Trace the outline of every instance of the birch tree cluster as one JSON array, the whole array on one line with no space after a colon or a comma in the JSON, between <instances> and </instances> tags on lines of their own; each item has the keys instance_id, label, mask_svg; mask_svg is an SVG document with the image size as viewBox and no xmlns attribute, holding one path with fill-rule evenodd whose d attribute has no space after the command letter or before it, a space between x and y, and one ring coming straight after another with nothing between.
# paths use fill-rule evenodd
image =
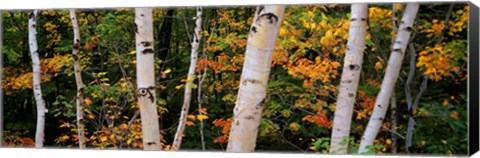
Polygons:
<instances>
[{"instance_id":1,"label":"birch tree cluster","mask_svg":"<svg viewBox=\"0 0 480 158\"><path fill-rule=\"evenodd\" d=\"M107 10L72 9L46 10L2 11L0 21L0 57L2 65L1 75L0 139L1 147L32 147L39 148L58 147L88 149L129 149L186 151L191 150L236 152L278 151L338 154L434 154L459 155L468 153L467 124L467 33L469 9L467 3L422 3L366 4L320 5L277 5L229 7L143 8L119 8Z\"/></svg>"}]
</instances>

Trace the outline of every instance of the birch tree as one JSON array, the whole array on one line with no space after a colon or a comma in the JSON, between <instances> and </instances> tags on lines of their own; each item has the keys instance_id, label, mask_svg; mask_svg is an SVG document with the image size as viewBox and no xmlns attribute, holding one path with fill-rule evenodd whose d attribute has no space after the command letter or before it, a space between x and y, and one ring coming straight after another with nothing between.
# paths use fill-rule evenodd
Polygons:
<instances>
[{"instance_id":1,"label":"birch tree","mask_svg":"<svg viewBox=\"0 0 480 158\"><path fill-rule=\"evenodd\" d=\"M39 55L37 51L38 49L36 35L37 34L36 27L36 21L38 10L35 10L31 12L30 11L28 24L29 36L29 40L30 52L32 60L33 76L33 89L37 110L37 121L35 139L35 148L39 148L43 147L44 139L45 116L45 114L47 111L42 95L41 87L40 68L40 62Z\"/></svg>"},{"instance_id":2,"label":"birch tree","mask_svg":"<svg viewBox=\"0 0 480 158\"><path fill-rule=\"evenodd\" d=\"M352 4L351 9L350 25L346 56L345 56L341 80L339 88L339 93L336 106L332 131L330 153L347 154L348 140L352 118L353 108L355 101L361 70L366 37L368 12L368 4Z\"/></svg>"},{"instance_id":3,"label":"birch tree","mask_svg":"<svg viewBox=\"0 0 480 158\"><path fill-rule=\"evenodd\" d=\"M372 146L375 139L381 126L386 113L395 83L398 78L402 62L409 40L413 26L419 7L419 3L408 3L404 13L400 24L395 42L393 46L391 54L389 59L384 78L382 82L380 91L375 102L373 111L360 144L359 153L363 153L368 151L367 146Z\"/></svg>"},{"instance_id":4,"label":"birch tree","mask_svg":"<svg viewBox=\"0 0 480 158\"><path fill-rule=\"evenodd\" d=\"M271 67L272 56L276 40L282 21L285 9L285 6L277 5L258 6L257 8L252 25L250 28L243 67L237 99L234 111L233 120L229 136L228 143L227 152L250 152L254 151L263 107L262 108L262 103L266 95L267 84Z\"/></svg>"},{"instance_id":5,"label":"birch tree","mask_svg":"<svg viewBox=\"0 0 480 158\"><path fill-rule=\"evenodd\" d=\"M137 88L138 103L139 101L142 125L143 141L144 150L161 150L158 116L156 102L155 83L153 37L152 8L136 8L135 11L136 58L137 62L136 63Z\"/></svg>"},{"instance_id":6,"label":"birch tree","mask_svg":"<svg viewBox=\"0 0 480 158\"><path fill-rule=\"evenodd\" d=\"M83 105L84 85L81 74L81 69L79 59L79 54L78 56L79 51L81 38L78 23L76 18L76 14L74 9L70 9L70 15L72 23L74 33L73 48L72 54L74 61L74 70L76 83L77 87L76 108L77 129L79 145L79 148L83 149L86 148L85 134L84 130L83 117Z\"/></svg>"},{"instance_id":7,"label":"birch tree","mask_svg":"<svg viewBox=\"0 0 480 158\"><path fill-rule=\"evenodd\" d=\"M191 54L190 65L187 78L184 95L184 99L182 107L181 112L179 123L177 130L175 134L174 141L172 145L172 150L179 150L182 142L182 137L185 127L185 123L187 118L188 112L190 106L192 91L193 82L195 79L195 72L197 63L199 43L201 39L201 23L202 9L201 7L197 7L196 21L195 22L194 29L194 33L191 50Z\"/></svg>"}]
</instances>

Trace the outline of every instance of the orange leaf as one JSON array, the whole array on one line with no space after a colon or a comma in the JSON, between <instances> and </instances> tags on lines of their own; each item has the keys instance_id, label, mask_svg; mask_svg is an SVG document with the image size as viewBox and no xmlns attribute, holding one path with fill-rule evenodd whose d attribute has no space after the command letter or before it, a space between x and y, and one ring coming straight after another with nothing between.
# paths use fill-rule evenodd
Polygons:
<instances>
[{"instance_id":1,"label":"orange leaf","mask_svg":"<svg viewBox=\"0 0 480 158\"><path fill-rule=\"evenodd\" d=\"M184 123L188 126L194 126L195 124L191 121L187 121Z\"/></svg>"},{"instance_id":2,"label":"orange leaf","mask_svg":"<svg viewBox=\"0 0 480 158\"><path fill-rule=\"evenodd\" d=\"M206 108L201 108L200 107L199 112L203 114L208 114L206 110Z\"/></svg>"},{"instance_id":3,"label":"orange leaf","mask_svg":"<svg viewBox=\"0 0 480 158\"><path fill-rule=\"evenodd\" d=\"M88 105L92 104L92 102L89 98L85 98L84 100L84 104Z\"/></svg>"}]
</instances>

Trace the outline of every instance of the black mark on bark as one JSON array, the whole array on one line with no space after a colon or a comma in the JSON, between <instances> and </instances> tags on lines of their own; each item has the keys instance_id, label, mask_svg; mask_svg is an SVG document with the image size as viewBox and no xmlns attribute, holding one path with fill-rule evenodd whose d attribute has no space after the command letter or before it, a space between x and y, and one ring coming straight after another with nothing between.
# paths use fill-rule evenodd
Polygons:
<instances>
[{"instance_id":1,"label":"black mark on bark","mask_svg":"<svg viewBox=\"0 0 480 158\"><path fill-rule=\"evenodd\" d=\"M253 84L260 84L261 82L261 81L254 79L245 79L242 83L243 85L247 85L248 81L249 82Z\"/></svg>"},{"instance_id":2,"label":"black mark on bark","mask_svg":"<svg viewBox=\"0 0 480 158\"><path fill-rule=\"evenodd\" d=\"M359 70L360 68L360 66L356 64L350 64L349 67L351 70Z\"/></svg>"},{"instance_id":3,"label":"black mark on bark","mask_svg":"<svg viewBox=\"0 0 480 158\"><path fill-rule=\"evenodd\" d=\"M144 41L140 43L145 47L147 47L151 46L151 42L148 42Z\"/></svg>"},{"instance_id":4,"label":"black mark on bark","mask_svg":"<svg viewBox=\"0 0 480 158\"><path fill-rule=\"evenodd\" d=\"M142 53L145 54L154 53L153 49L149 48L147 48L143 50Z\"/></svg>"},{"instance_id":5,"label":"black mark on bark","mask_svg":"<svg viewBox=\"0 0 480 158\"><path fill-rule=\"evenodd\" d=\"M30 19L31 19L35 20L35 16L33 10L31 13L30 11L29 18Z\"/></svg>"},{"instance_id":6,"label":"black mark on bark","mask_svg":"<svg viewBox=\"0 0 480 158\"><path fill-rule=\"evenodd\" d=\"M145 97L147 96L150 100L153 104L154 103L154 99L155 101L152 91L155 90L153 86L149 86L151 87L143 88L138 88L137 93L138 97Z\"/></svg>"},{"instance_id":7,"label":"black mark on bark","mask_svg":"<svg viewBox=\"0 0 480 158\"><path fill-rule=\"evenodd\" d=\"M397 48L393 49L393 51L398 53L402 53L400 48Z\"/></svg>"},{"instance_id":8,"label":"black mark on bark","mask_svg":"<svg viewBox=\"0 0 480 158\"><path fill-rule=\"evenodd\" d=\"M153 145L157 143L154 142L147 142L148 145Z\"/></svg>"},{"instance_id":9,"label":"black mark on bark","mask_svg":"<svg viewBox=\"0 0 480 158\"><path fill-rule=\"evenodd\" d=\"M352 83L352 80L345 80L343 81L341 82L343 83Z\"/></svg>"},{"instance_id":10,"label":"black mark on bark","mask_svg":"<svg viewBox=\"0 0 480 158\"><path fill-rule=\"evenodd\" d=\"M258 6L257 14L258 16L261 12L262 10L263 12L264 6Z\"/></svg>"},{"instance_id":11,"label":"black mark on bark","mask_svg":"<svg viewBox=\"0 0 480 158\"><path fill-rule=\"evenodd\" d=\"M80 47L78 43L74 43L73 45L73 49L78 50L79 48Z\"/></svg>"},{"instance_id":12,"label":"black mark on bark","mask_svg":"<svg viewBox=\"0 0 480 158\"><path fill-rule=\"evenodd\" d=\"M354 97L354 94L352 93L348 93L349 98L350 97Z\"/></svg>"},{"instance_id":13,"label":"black mark on bark","mask_svg":"<svg viewBox=\"0 0 480 158\"><path fill-rule=\"evenodd\" d=\"M408 27L405 27L405 30L410 32L411 31L414 29L410 26L406 26Z\"/></svg>"},{"instance_id":14,"label":"black mark on bark","mask_svg":"<svg viewBox=\"0 0 480 158\"><path fill-rule=\"evenodd\" d=\"M259 20L265 17L267 18L265 19L268 19L270 24L272 24L278 22L278 18L275 14L271 13L265 13L261 15L260 15L257 20L256 22L258 23Z\"/></svg>"},{"instance_id":15,"label":"black mark on bark","mask_svg":"<svg viewBox=\"0 0 480 158\"><path fill-rule=\"evenodd\" d=\"M73 59L76 61L78 61L79 58L77 54L72 54ZM78 49L77 47L76 49ZM75 48L74 47L74 49L75 49Z\"/></svg>"},{"instance_id":16,"label":"black mark on bark","mask_svg":"<svg viewBox=\"0 0 480 158\"><path fill-rule=\"evenodd\" d=\"M134 24L134 32L137 33L138 33L138 26L135 22Z\"/></svg>"},{"instance_id":17,"label":"black mark on bark","mask_svg":"<svg viewBox=\"0 0 480 158\"><path fill-rule=\"evenodd\" d=\"M250 120L252 120L256 118L250 115L249 115L245 117L245 119Z\"/></svg>"},{"instance_id":18,"label":"black mark on bark","mask_svg":"<svg viewBox=\"0 0 480 158\"><path fill-rule=\"evenodd\" d=\"M253 33L256 33L257 31L256 27L254 26L253 25L251 29Z\"/></svg>"}]
</instances>

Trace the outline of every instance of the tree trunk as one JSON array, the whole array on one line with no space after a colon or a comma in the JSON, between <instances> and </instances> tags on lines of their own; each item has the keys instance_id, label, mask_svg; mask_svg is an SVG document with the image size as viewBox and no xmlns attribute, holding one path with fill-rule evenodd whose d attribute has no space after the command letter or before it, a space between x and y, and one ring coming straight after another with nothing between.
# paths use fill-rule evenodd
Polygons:
<instances>
[{"instance_id":1,"label":"tree trunk","mask_svg":"<svg viewBox=\"0 0 480 158\"><path fill-rule=\"evenodd\" d=\"M188 110L190 106L192 91L192 86L193 82L195 79L195 72L197 63L199 43L201 39L201 33L200 35L201 27L201 23L202 9L201 7L197 7L197 12L195 24L194 29L194 35L191 50L191 60L186 83L185 87L184 100L179 121L179 123L172 146L172 150L176 150L180 149L182 138L181 134L182 135L184 131L185 127L185 122L187 118L188 112Z\"/></svg>"},{"instance_id":2,"label":"tree trunk","mask_svg":"<svg viewBox=\"0 0 480 158\"><path fill-rule=\"evenodd\" d=\"M391 133L391 137L392 137L390 146L392 154L396 154L397 152L397 136L394 134L397 133L397 110L396 97L395 93L392 93L392 96L390 101L391 107L390 106L391 112L391 130L396 133Z\"/></svg>"},{"instance_id":3,"label":"tree trunk","mask_svg":"<svg viewBox=\"0 0 480 158\"><path fill-rule=\"evenodd\" d=\"M350 27L348 43L347 44L347 52L345 57L340 86L339 87L339 93L337 101L332 132L330 153L343 154L347 154L349 135L353 110L353 106L355 102L359 79L360 77L366 39L368 12L368 4L352 4L351 9Z\"/></svg>"},{"instance_id":4,"label":"tree trunk","mask_svg":"<svg viewBox=\"0 0 480 158\"><path fill-rule=\"evenodd\" d=\"M228 142L227 152L252 152L255 148L257 134L262 112L262 103L266 95L267 85L269 75L271 67L272 56L276 41L277 36L284 16L285 6L277 5L258 6L254 17L254 21L250 29L246 51L237 99L234 110L234 114Z\"/></svg>"},{"instance_id":5,"label":"tree trunk","mask_svg":"<svg viewBox=\"0 0 480 158\"><path fill-rule=\"evenodd\" d=\"M367 146L372 146L375 139L381 126L386 113L395 83L398 78L402 62L405 52L411 33L413 29L413 24L415 20L419 7L419 3L409 3L402 18L401 23L399 27L397 36L389 59L381 89L374 104L375 106L364 134L362 138L358 152L361 153L367 152Z\"/></svg>"},{"instance_id":6,"label":"tree trunk","mask_svg":"<svg viewBox=\"0 0 480 158\"><path fill-rule=\"evenodd\" d=\"M30 52L32 60L33 76L33 89L37 110L37 121L35 139L35 148L39 148L43 147L44 139L45 116L46 111L45 103L42 97L40 71L40 64L39 55L37 51L38 49L36 35L37 34L36 27L36 21L38 10L33 10L29 15L28 27L29 29L29 38Z\"/></svg>"},{"instance_id":7,"label":"tree trunk","mask_svg":"<svg viewBox=\"0 0 480 158\"><path fill-rule=\"evenodd\" d=\"M138 100L140 107L140 111L142 123L143 141L144 150L161 150L158 116L157 108L156 104L155 85L154 59L153 40L152 8L135 8L135 17L136 49L136 57L137 63L136 72L138 88L137 91Z\"/></svg>"},{"instance_id":8,"label":"tree trunk","mask_svg":"<svg viewBox=\"0 0 480 158\"><path fill-rule=\"evenodd\" d=\"M80 44L81 38L78 23L76 18L76 14L74 9L70 9L70 15L74 32L74 36L73 47L72 56L74 60L74 67L75 77L77 88L76 109L77 117L77 131L78 135L79 147L80 149L84 149L86 148L86 144L84 128L83 119L83 101L84 89L84 85L81 74L81 70L78 52L79 54Z\"/></svg>"},{"instance_id":9,"label":"tree trunk","mask_svg":"<svg viewBox=\"0 0 480 158\"><path fill-rule=\"evenodd\" d=\"M158 70L158 74L161 74L165 67L167 58L170 51L170 46L172 33L173 17L175 13L175 9L170 7L167 11L166 15L164 16L163 21L157 35L157 39L159 40L158 46L158 52L157 57L162 61L160 67L162 67ZM157 88L160 98L166 99L168 95L168 90L161 90ZM158 77L157 79L157 83L160 84L164 81L168 80L168 75L164 78ZM162 85L166 87L167 84Z\"/></svg>"}]
</instances>

